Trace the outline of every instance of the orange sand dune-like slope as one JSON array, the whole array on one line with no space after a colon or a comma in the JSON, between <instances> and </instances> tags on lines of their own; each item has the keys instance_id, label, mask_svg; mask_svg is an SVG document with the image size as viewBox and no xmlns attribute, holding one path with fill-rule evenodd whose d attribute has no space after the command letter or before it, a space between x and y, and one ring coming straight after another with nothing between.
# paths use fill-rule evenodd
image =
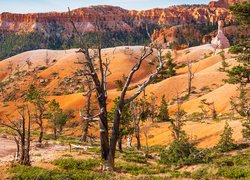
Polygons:
<instances>
[{"instance_id":1,"label":"orange sand dune-like slope","mask_svg":"<svg viewBox=\"0 0 250 180\"><path fill-rule=\"evenodd\" d=\"M74 109L77 111L83 107L85 103L85 98L81 92L66 93L64 92L74 86L70 84L62 85L68 77L72 82L76 73L83 66L77 62L84 60L84 55L80 53L76 53L77 49L69 50L38 50L26 52L7 59L0 62L0 81L5 82L11 77L13 78L18 71L24 72L24 75L20 77L16 82L19 86L19 93L25 92L31 83L35 83L39 88L48 93L47 100L55 99L59 102L63 109ZM218 54L221 50L217 50L214 54L214 50L209 44L182 50L175 52L167 49L162 51L164 56L169 50L174 60L178 65L185 64L189 61L192 62L192 69L194 76L192 85L193 89L193 94L183 103L182 108L189 114L196 112L201 112L199 107L202 99L206 99L209 102L214 102L217 113L225 113L230 111L230 98L237 95L237 86L227 84L222 80L227 78L226 72L217 71L221 66L222 57ZM120 91L117 90L115 80L123 80L128 74L143 52L143 46L136 46L132 47L121 47L102 49L102 55L104 60L108 59L111 62L109 67L112 74L107 78L108 92L108 107L112 107L112 100L120 95ZM173 113L177 107L174 103L177 93L181 96L185 96L187 91L188 77L188 70L186 66L177 70L177 75L154 84L149 85L146 90L146 94L154 93L157 97L157 104L160 104L161 97L165 95L169 103L170 112ZM189 135L195 136L199 141L198 145L201 147L212 146L218 141L219 136L223 129L224 121L219 122L208 122L208 124L196 122L188 122L185 127ZM132 81L131 87L135 86L127 95L131 94L137 89L136 85L143 82L147 78L149 74L155 70L155 66L150 63L156 56L156 50L153 55L147 58L140 69L135 75ZM152 126L150 133L154 136L149 140L150 144L168 144L171 140L171 134L167 123L160 123L157 128ZM12 101L3 103L3 97L0 95L0 117L7 113L14 115L15 108L19 101ZM231 122L233 127L235 139L240 141L242 138L240 135L241 126L239 121ZM232 66L237 64L237 61L225 50L226 61ZM8 86L8 92L12 92L13 84ZM32 63L31 68L27 64L27 60ZM56 96L55 91L61 93Z\"/></svg>"}]
</instances>

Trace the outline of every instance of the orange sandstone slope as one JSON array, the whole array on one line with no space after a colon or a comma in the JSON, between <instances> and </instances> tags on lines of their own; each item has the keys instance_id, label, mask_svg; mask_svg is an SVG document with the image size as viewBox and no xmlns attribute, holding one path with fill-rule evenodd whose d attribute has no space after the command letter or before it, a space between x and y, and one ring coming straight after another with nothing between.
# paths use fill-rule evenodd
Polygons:
<instances>
[{"instance_id":1,"label":"orange sandstone slope","mask_svg":"<svg viewBox=\"0 0 250 180\"><path fill-rule=\"evenodd\" d=\"M29 84L34 83L38 87L48 92L48 99L56 99L64 109L73 109L78 110L84 106L85 100L81 93L77 87L82 86L81 81L81 76L77 76L77 71L82 65L75 63L83 58L82 54L76 53L76 49L63 51L43 50L30 51L12 57L0 62L0 81L4 82L8 81L9 77L14 78L17 86L20 87L15 91L20 95L27 90ZM229 111L230 107L230 97L237 95L237 86L226 84L222 81L227 77L226 73L218 71L221 66L221 58L217 51L215 54L211 53L214 49L209 45L204 45L178 51L171 51L167 49L162 50L164 54L170 51L175 62L179 64L183 64L187 61L193 61L193 70L196 74L192 85L194 88L195 93L188 98L181 107L190 114L194 112L201 112L199 107L201 99L206 99L210 102L214 102L217 113L225 113ZM109 109L112 105L112 100L120 95L116 88L115 80L122 80L123 76L128 74L130 70L136 62L138 57L142 52L142 46L135 46L133 47L120 47L104 49L102 57L110 59L110 69L112 74L108 79L108 97ZM162 95L165 95L170 105L170 112L175 111L174 99L177 92L182 96L186 95L187 85L187 68L184 67L177 70L177 75L168 79L163 80L158 83L149 85L145 92L149 95L152 91L158 97L157 102L159 105ZM198 136L197 139L201 141L200 147L210 146L217 142L220 133L223 126L223 122L209 124L197 123L189 122L185 127L191 135L193 128L199 129L192 134ZM168 133L168 127L167 123L162 123L158 129L160 133L155 134L154 127L151 131L154 136L149 142L153 144L161 143L165 144L171 140ZM155 57L155 53L143 63L142 67L133 80L134 85L143 81L154 68L149 62ZM3 103L3 96L1 93L0 98L0 116L7 113L12 114L15 110L15 104L19 102L11 101ZM238 63L225 49L227 61L231 66ZM237 140L241 140L239 123L234 122L233 126L236 130ZM10 82L5 89L9 93L13 92L14 83ZM31 68L27 66L27 59L32 62ZM21 76L17 77L17 71L22 72ZM46 66L46 58L50 62ZM8 68L12 63L12 71ZM167 138L162 142L163 136ZM127 93L131 94L135 89ZM76 78L78 83L74 82ZM198 131L202 134L200 137ZM216 129L217 126L221 128Z\"/></svg>"},{"instance_id":2,"label":"orange sandstone slope","mask_svg":"<svg viewBox=\"0 0 250 180\"><path fill-rule=\"evenodd\" d=\"M48 93L48 96L59 97L58 99L64 99L68 102L74 99L73 96L81 96L78 88L82 87L81 80L82 76L76 74L82 65L76 62L84 58L82 54L76 53L76 49L63 51L57 50L38 50L26 52L12 57L0 62L0 81L4 82L8 81L9 77L15 78L18 86L20 86L20 93L27 90L29 84L33 83ZM226 73L218 71L221 65L221 57L217 54L211 54L213 48L209 45L204 45L178 51L163 50L163 54L170 51L174 60L177 64L185 64L186 61L193 61L193 72L196 74L192 85L198 94L191 97L188 101L184 103L184 108L190 102L199 104L201 98L215 97L220 95L223 88L230 89L228 96L222 101L211 98L216 103L220 101L222 105L218 104L218 108L219 112L224 112L227 108L230 96L236 95L236 87L232 85L227 85L222 81L227 77ZM127 75L135 63L142 52L143 47L138 46L132 47L120 47L103 49L103 57L110 59L110 69L112 73L107 80L110 97L119 96L119 91L116 90L116 80L123 80L123 77ZM155 84L151 84L146 90L148 93L153 92L160 98L164 93L169 101L173 100L176 95L176 90L180 93L184 94L187 89L187 67L177 69L177 76L172 77ZM142 64L142 68L134 76L131 87L139 83L143 82L150 72L153 72L155 67L150 63L155 57L155 52ZM227 61L232 65L238 64L230 54L226 53ZM10 82L6 88L9 93L12 91L14 82ZM203 87L209 88L210 92L206 94L201 93ZM188 111L193 112L199 109L193 105L193 109L187 108ZM27 58L33 64L29 68L26 62ZM17 77L18 71L23 73L21 77ZM46 63L46 59L50 59L47 67ZM12 70L8 67L12 64ZM70 108L70 106L66 106L62 104L66 108ZM3 99L1 94L0 98ZM77 101L77 97L74 101Z\"/></svg>"}]
</instances>

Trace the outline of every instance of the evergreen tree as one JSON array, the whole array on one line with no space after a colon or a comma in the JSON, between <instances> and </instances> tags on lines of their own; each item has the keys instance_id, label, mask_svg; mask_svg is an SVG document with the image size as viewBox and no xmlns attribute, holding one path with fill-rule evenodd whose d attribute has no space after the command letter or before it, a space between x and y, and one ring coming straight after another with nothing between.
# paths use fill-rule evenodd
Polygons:
<instances>
[{"instance_id":1,"label":"evergreen tree","mask_svg":"<svg viewBox=\"0 0 250 180\"><path fill-rule=\"evenodd\" d=\"M222 134L219 142L217 146L217 147L220 151L225 152L231 150L235 148L235 143L234 145L232 137L233 131L233 129L229 126L228 122L226 122L224 128L223 134Z\"/></svg>"},{"instance_id":2,"label":"evergreen tree","mask_svg":"<svg viewBox=\"0 0 250 180\"><path fill-rule=\"evenodd\" d=\"M168 111L168 105L166 101L165 95L162 96L161 104L159 108L160 108L159 110L158 117L158 121L170 121L170 119Z\"/></svg>"},{"instance_id":3,"label":"evergreen tree","mask_svg":"<svg viewBox=\"0 0 250 180\"><path fill-rule=\"evenodd\" d=\"M222 59L221 65L223 66L219 68L219 71L225 72L227 67L229 67L229 65L226 61L225 52L224 50L220 52L220 55Z\"/></svg>"},{"instance_id":4,"label":"evergreen tree","mask_svg":"<svg viewBox=\"0 0 250 180\"><path fill-rule=\"evenodd\" d=\"M173 61L172 56L169 50L168 53L166 55L167 62L166 63L167 70L166 71L166 75L167 77L171 77L176 75L176 72L175 67L177 66Z\"/></svg>"},{"instance_id":5,"label":"evergreen tree","mask_svg":"<svg viewBox=\"0 0 250 180\"><path fill-rule=\"evenodd\" d=\"M249 141L250 137L250 118L247 118L247 119L243 121L242 125L243 125L242 133L244 138L248 139Z\"/></svg>"},{"instance_id":6,"label":"evergreen tree","mask_svg":"<svg viewBox=\"0 0 250 180\"><path fill-rule=\"evenodd\" d=\"M54 135L54 139L57 139L58 137L58 133L60 134L62 132L63 128L64 124L65 125L68 118L67 114L61 109L59 103L54 99L49 103L48 108L49 106L49 117L52 127Z\"/></svg>"},{"instance_id":7,"label":"evergreen tree","mask_svg":"<svg viewBox=\"0 0 250 180\"><path fill-rule=\"evenodd\" d=\"M240 64L227 71L229 77L226 81L227 83L234 84L239 84L239 96L232 99L231 103L234 109L242 116L246 118L242 124L243 126L243 130L242 132L244 137L249 138L250 116L250 108L249 97L248 92L246 88L247 86L250 82L250 37L245 37L247 38L243 38L239 39L239 43L236 45L230 48L229 52L236 54L238 54L237 60L241 63ZM248 29L250 26L250 21L249 17L250 11L250 4L246 2L245 3L239 4L233 5L235 6L230 7L230 11L234 14L236 18L239 22L241 26Z\"/></svg>"},{"instance_id":8,"label":"evergreen tree","mask_svg":"<svg viewBox=\"0 0 250 180\"><path fill-rule=\"evenodd\" d=\"M160 81L176 75L176 71L175 69L177 65L174 63L170 52L168 52L165 57L166 61L164 62L163 67L159 74L158 73L156 80L155 78L154 83L160 82Z\"/></svg>"}]
</instances>

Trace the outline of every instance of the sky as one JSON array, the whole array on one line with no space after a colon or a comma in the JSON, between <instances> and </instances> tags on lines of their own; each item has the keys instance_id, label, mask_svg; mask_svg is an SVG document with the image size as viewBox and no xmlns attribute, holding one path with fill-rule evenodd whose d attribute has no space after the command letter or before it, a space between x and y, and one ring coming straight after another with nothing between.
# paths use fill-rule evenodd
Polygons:
<instances>
[{"instance_id":1,"label":"sky","mask_svg":"<svg viewBox=\"0 0 250 180\"><path fill-rule=\"evenodd\" d=\"M41 12L47 12L56 11L60 12L67 11L67 7L74 9L82 7L87 7L93 5L108 5L119 6L126 9L142 10L154 8L165 8L172 5L187 4L209 4L207 3L211 0L198 0L200 1L194 0L0 0L0 13L3 12L24 13Z\"/></svg>"}]
</instances>

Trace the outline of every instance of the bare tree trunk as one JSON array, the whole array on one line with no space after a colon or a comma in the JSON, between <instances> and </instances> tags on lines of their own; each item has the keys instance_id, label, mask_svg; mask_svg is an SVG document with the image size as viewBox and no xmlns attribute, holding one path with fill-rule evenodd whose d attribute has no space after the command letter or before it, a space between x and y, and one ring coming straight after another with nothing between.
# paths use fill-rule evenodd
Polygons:
<instances>
[{"instance_id":1,"label":"bare tree trunk","mask_svg":"<svg viewBox=\"0 0 250 180\"><path fill-rule=\"evenodd\" d=\"M100 125L100 134L101 148L101 152L102 152L101 156L103 160L108 160L109 148L108 127L107 115L107 111L105 110L103 114L101 115L100 116L99 127ZM104 105L104 109L106 109L106 104Z\"/></svg>"},{"instance_id":2,"label":"bare tree trunk","mask_svg":"<svg viewBox=\"0 0 250 180\"><path fill-rule=\"evenodd\" d=\"M88 77L86 77L87 79L88 88L88 92L86 96L87 96L86 112L86 119L85 117L82 131L82 135L81 139L83 142L87 142L88 132L89 127L91 120L92 122L91 107L91 101L92 91L92 87L91 83L92 83Z\"/></svg>"},{"instance_id":3,"label":"bare tree trunk","mask_svg":"<svg viewBox=\"0 0 250 180\"><path fill-rule=\"evenodd\" d=\"M188 61L187 65L188 69L188 96L190 96L192 91L192 81L194 78L194 73L192 71L192 62Z\"/></svg>"},{"instance_id":4,"label":"bare tree trunk","mask_svg":"<svg viewBox=\"0 0 250 180\"><path fill-rule=\"evenodd\" d=\"M114 118L113 127L110 139L110 146L108 158L108 170L114 170L114 164L115 150L118 137L119 133L119 127L121 116L120 112L122 112L124 104L124 99L121 97L119 101L119 103L116 111L115 114Z\"/></svg>"},{"instance_id":5,"label":"bare tree trunk","mask_svg":"<svg viewBox=\"0 0 250 180\"><path fill-rule=\"evenodd\" d=\"M31 115L27 105L23 105L20 111L18 110L19 115L20 113L21 118L18 124L20 124L20 126L17 126L16 122L13 121L8 118L8 116L6 116L8 121L9 121L10 125L2 122L0 119L0 124L15 131L16 131L17 134L19 138L18 139L16 138L14 139L16 143L17 148L16 153L16 159L18 159L19 164L24 165L30 165L30 153L29 155L30 149L30 137L31 119ZM28 124L26 124L26 109L27 107ZM18 158L20 151L20 157L19 160ZM28 128L26 131L26 127Z\"/></svg>"},{"instance_id":6,"label":"bare tree trunk","mask_svg":"<svg viewBox=\"0 0 250 180\"><path fill-rule=\"evenodd\" d=\"M132 146L132 135L128 135L127 140L127 148L131 148Z\"/></svg>"},{"instance_id":7,"label":"bare tree trunk","mask_svg":"<svg viewBox=\"0 0 250 180\"><path fill-rule=\"evenodd\" d=\"M86 142L87 142L88 130L88 121L86 121L88 120L84 121L83 129L82 138L81 136L81 141Z\"/></svg>"},{"instance_id":8,"label":"bare tree trunk","mask_svg":"<svg viewBox=\"0 0 250 180\"><path fill-rule=\"evenodd\" d=\"M40 126L39 124L40 129L38 141L40 143L42 143L44 131L42 121L41 122Z\"/></svg>"},{"instance_id":9,"label":"bare tree trunk","mask_svg":"<svg viewBox=\"0 0 250 180\"><path fill-rule=\"evenodd\" d=\"M123 152L122 143L122 137L119 137L118 140L118 146L119 152Z\"/></svg>"},{"instance_id":10,"label":"bare tree trunk","mask_svg":"<svg viewBox=\"0 0 250 180\"><path fill-rule=\"evenodd\" d=\"M19 141L15 136L14 140L16 144L16 148L15 161L18 161L20 153L20 145Z\"/></svg>"},{"instance_id":11,"label":"bare tree trunk","mask_svg":"<svg viewBox=\"0 0 250 180\"><path fill-rule=\"evenodd\" d=\"M140 128L138 123L135 123L135 135L137 142L137 149L140 150L141 148L140 135Z\"/></svg>"},{"instance_id":12,"label":"bare tree trunk","mask_svg":"<svg viewBox=\"0 0 250 180\"><path fill-rule=\"evenodd\" d=\"M106 59L106 62L103 62L101 54L101 43L100 26L98 26L98 21L96 22L97 26L97 41L98 41L97 45L98 55L97 54L98 63L94 63L95 57L90 56L88 47L84 45L85 43L83 38L77 29L71 17L71 13L69 8L69 17L75 31L80 38L81 43L83 47L78 51L85 55L85 62L82 63L85 64L86 70L85 76L89 76L93 80L100 110L99 118L100 130L101 152L101 156L103 160L107 160L107 168L110 170L114 170L114 160L117 141L119 133L119 128L121 116L123 109L124 105L132 101L139 96L139 95L157 76L163 67L161 47L157 47L157 54L159 62L159 66L157 66L156 72L152 73L145 82L140 85L138 89L133 95L126 99L125 98L126 93L135 72L139 70L143 61L151 55L153 54L153 49L144 47L142 55L134 66L131 70L122 89L122 90L118 106L115 112L112 130L111 136L109 141L108 127L107 106L107 92L106 79L111 73L109 69L109 65L110 63L108 59ZM146 26L147 33L153 44L153 42ZM97 68L101 74L98 77ZM98 65L98 67L95 66Z\"/></svg>"},{"instance_id":13,"label":"bare tree trunk","mask_svg":"<svg viewBox=\"0 0 250 180\"><path fill-rule=\"evenodd\" d=\"M27 132L27 145L25 151L24 161L24 165L28 165L29 166L31 165L30 160L30 133L31 123L31 119L30 119L31 117L29 109L27 110L28 112L28 125L27 129L28 127Z\"/></svg>"},{"instance_id":14,"label":"bare tree trunk","mask_svg":"<svg viewBox=\"0 0 250 180\"><path fill-rule=\"evenodd\" d=\"M217 117L217 112L216 111L214 102L213 101L212 108L212 118L215 120Z\"/></svg>"},{"instance_id":15,"label":"bare tree trunk","mask_svg":"<svg viewBox=\"0 0 250 180\"><path fill-rule=\"evenodd\" d=\"M54 137L55 141L57 138L57 131L56 127L53 127ZM55 124L54 126L56 126Z\"/></svg>"},{"instance_id":16,"label":"bare tree trunk","mask_svg":"<svg viewBox=\"0 0 250 180\"><path fill-rule=\"evenodd\" d=\"M25 151L26 141L25 142L26 133L25 126L26 124L24 116L22 119L22 129L21 144L21 155L20 160L19 160L21 165L25 165L25 160L24 162L25 158ZM24 112L23 113L24 115Z\"/></svg>"},{"instance_id":17,"label":"bare tree trunk","mask_svg":"<svg viewBox=\"0 0 250 180\"><path fill-rule=\"evenodd\" d=\"M145 154L146 158L148 158L148 148L149 150L148 146L149 148L148 141L148 137L147 132L144 132L146 143L146 154L145 152L146 156Z\"/></svg>"}]
</instances>

